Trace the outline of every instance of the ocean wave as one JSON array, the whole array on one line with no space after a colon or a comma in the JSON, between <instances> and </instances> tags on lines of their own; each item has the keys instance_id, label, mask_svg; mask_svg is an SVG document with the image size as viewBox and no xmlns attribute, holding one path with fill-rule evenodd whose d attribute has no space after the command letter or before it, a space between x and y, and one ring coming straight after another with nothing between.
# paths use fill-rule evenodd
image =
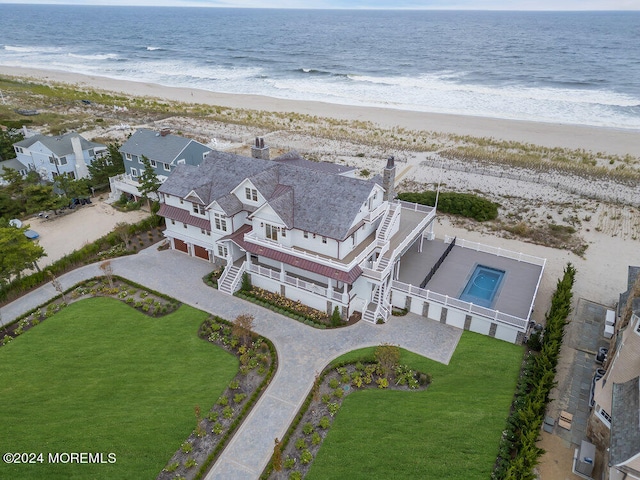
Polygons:
<instances>
[{"instance_id":1,"label":"ocean wave","mask_svg":"<svg viewBox=\"0 0 640 480\"><path fill-rule=\"evenodd\" d=\"M107 54L80 54L68 53L67 55L73 58L87 60L117 60L119 56L116 54L111 53Z\"/></svg>"},{"instance_id":2,"label":"ocean wave","mask_svg":"<svg viewBox=\"0 0 640 480\"><path fill-rule=\"evenodd\" d=\"M4 50L9 52L26 53L44 53L60 51L60 48L55 47L37 46L20 46L4 45Z\"/></svg>"},{"instance_id":3,"label":"ocean wave","mask_svg":"<svg viewBox=\"0 0 640 480\"><path fill-rule=\"evenodd\" d=\"M160 47L150 46L146 46L146 50L149 51L156 51L160 50L161 51L165 50L164 48Z\"/></svg>"}]
</instances>

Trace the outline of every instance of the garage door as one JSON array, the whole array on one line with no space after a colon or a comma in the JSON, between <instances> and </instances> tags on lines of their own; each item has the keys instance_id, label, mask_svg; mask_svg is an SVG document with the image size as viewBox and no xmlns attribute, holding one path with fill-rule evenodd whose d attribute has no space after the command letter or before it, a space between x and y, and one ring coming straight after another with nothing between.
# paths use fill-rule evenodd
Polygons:
<instances>
[{"instance_id":1,"label":"garage door","mask_svg":"<svg viewBox=\"0 0 640 480\"><path fill-rule=\"evenodd\" d=\"M188 248L187 244L183 241L178 239L174 239L174 243L175 249L183 252L188 253Z\"/></svg>"},{"instance_id":2,"label":"garage door","mask_svg":"<svg viewBox=\"0 0 640 480\"><path fill-rule=\"evenodd\" d=\"M194 249L195 256L206 260L209 260L209 256L208 251L204 248L196 245L195 244Z\"/></svg>"}]
</instances>

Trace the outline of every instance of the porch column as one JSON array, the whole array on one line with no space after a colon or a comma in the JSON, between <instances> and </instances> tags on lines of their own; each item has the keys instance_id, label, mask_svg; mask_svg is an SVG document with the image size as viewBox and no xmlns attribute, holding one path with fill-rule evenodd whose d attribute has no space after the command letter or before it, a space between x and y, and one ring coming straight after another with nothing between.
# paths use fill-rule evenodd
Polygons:
<instances>
[{"instance_id":1,"label":"porch column","mask_svg":"<svg viewBox=\"0 0 640 480\"><path fill-rule=\"evenodd\" d=\"M399 260L396 263L396 265L395 274L393 278L394 280L398 280L399 276L401 259L397 259Z\"/></svg>"},{"instance_id":2,"label":"porch column","mask_svg":"<svg viewBox=\"0 0 640 480\"><path fill-rule=\"evenodd\" d=\"M284 265L286 265L282 262L280 262L280 281L284 283L285 281L285 269Z\"/></svg>"},{"instance_id":3,"label":"porch column","mask_svg":"<svg viewBox=\"0 0 640 480\"><path fill-rule=\"evenodd\" d=\"M333 282L331 278L327 277L328 283L327 293L327 297L331 299L333 298L333 286L332 282Z\"/></svg>"}]
</instances>

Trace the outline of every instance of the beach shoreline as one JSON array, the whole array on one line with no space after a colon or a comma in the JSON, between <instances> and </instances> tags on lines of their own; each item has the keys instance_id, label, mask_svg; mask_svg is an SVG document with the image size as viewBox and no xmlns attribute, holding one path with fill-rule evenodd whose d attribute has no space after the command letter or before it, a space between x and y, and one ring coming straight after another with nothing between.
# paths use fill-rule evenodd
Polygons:
<instances>
[{"instance_id":1,"label":"beach shoreline","mask_svg":"<svg viewBox=\"0 0 640 480\"><path fill-rule=\"evenodd\" d=\"M551 123L404 110L389 108L354 106L313 101L302 101L247 94L229 94L191 88L165 86L152 83L73 73L63 71L4 66L0 65L0 75L44 83L51 82L71 85L84 89L90 89L129 95L135 97L149 97L184 103L211 105L232 108L283 113L294 113L340 120L368 122L385 129L401 128L418 132L440 133L481 138L493 138L501 140L532 144L552 148L582 149L594 152L602 152L615 155L630 155L637 156L640 151L640 130Z\"/></svg>"}]
</instances>

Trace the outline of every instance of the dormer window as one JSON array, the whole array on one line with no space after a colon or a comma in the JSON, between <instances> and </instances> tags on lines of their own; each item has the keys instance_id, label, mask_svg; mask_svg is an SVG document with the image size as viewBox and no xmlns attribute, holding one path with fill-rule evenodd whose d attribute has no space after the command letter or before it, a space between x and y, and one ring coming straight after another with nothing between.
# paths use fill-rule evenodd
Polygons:
<instances>
[{"instance_id":1,"label":"dormer window","mask_svg":"<svg viewBox=\"0 0 640 480\"><path fill-rule=\"evenodd\" d=\"M245 191L245 195L247 200L251 200L252 201L257 202L258 200L257 190L246 186Z\"/></svg>"},{"instance_id":2,"label":"dormer window","mask_svg":"<svg viewBox=\"0 0 640 480\"><path fill-rule=\"evenodd\" d=\"M193 212L197 214L204 215L205 213L205 207L202 205L195 203L194 202L192 206L193 208Z\"/></svg>"},{"instance_id":3,"label":"dormer window","mask_svg":"<svg viewBox=\"0 0 640 480\"><path fill-rule=\"evenodd\" d=\"M132 160L132 155L130 153L126 153L125 156L127 160Z\"/></svg>"},{"instance_id":4,"label":"dormer window","mask_svg":"<svg viewBox=\"0 0 640 480\"><path fill-rule=\"evenodd\" d=\"M158 167L157 166L157 162L154 160L150 160L150 165L154 168Z\"/></svg>"},{"instance_id":5,"label":"dormer window","mask_svg":"<svg viewBox=\"0 0 640 480\"><path fill-rule=\"evenodd\" d=\"M170 171L170 164L164 163L163 164L163 169L166 171Z\"/></svg>"},{"instance_id":6,"label":"dormer window","mask_svg":"<svg viewBox=\"0 0 640 480\"><path fill-rule=\"evenodd\" d=\"M16 146L15 148L14 146L16 153L24 153L24 151L22 147Z\"/></svg>"}]
</instances>

